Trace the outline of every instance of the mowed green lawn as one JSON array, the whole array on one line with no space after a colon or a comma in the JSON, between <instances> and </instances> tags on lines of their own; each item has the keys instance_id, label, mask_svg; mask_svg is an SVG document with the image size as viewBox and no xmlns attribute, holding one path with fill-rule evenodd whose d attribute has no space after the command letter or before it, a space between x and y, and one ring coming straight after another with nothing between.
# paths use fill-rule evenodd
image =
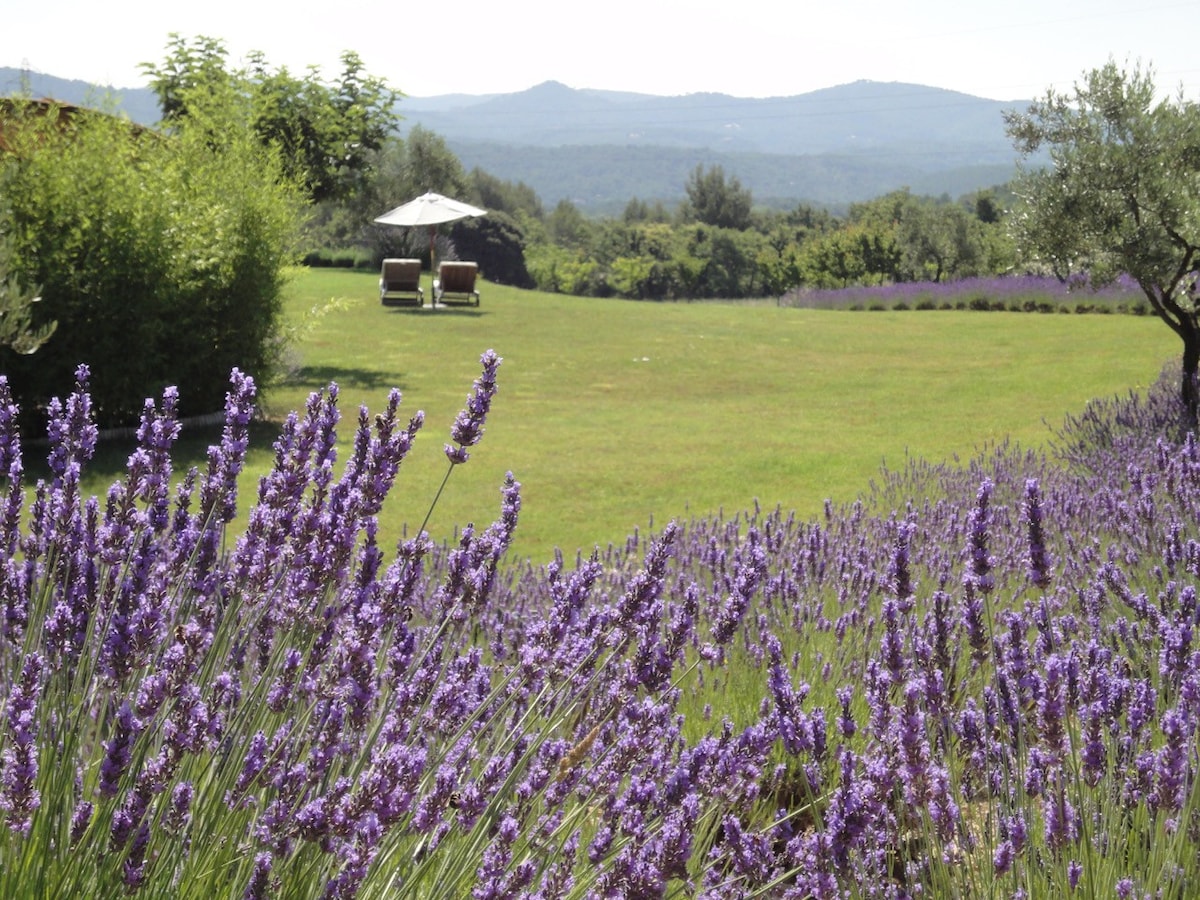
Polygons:
<instances>
[{"instance_id":1,"label":"mowed green lawn","mask_svg":"<svg viewBox=\"0 0 1200 900\"><path fill-rule=\"evenodd\" d=\"M1079 411L1089 399L1147 386L1179 349L1172 333L1156 318L964 312L845 312L781 309L769 304L651 303L561 297L483 284L481 307L413 310L379 305L374 274L339 270L302 271L289 289L288 318L306 327L293 352L293 375L265 398L273 417L302 406L309 392L335 381L340 387L347 445L359 403L380 410L391 385L402 389L406 413L424 410L427 422L381 518L387 543L421 523L447 466L441 447L479 369L478 355L492 347L503 357L497 396L484 438L469 462L454 472L428 527L436 541L448 540L467 521L483 527L497 515L503 474L510 469L523 485L523 506L514 553L544 563L558 546L569 556L681 518L779 504L806 517L818 515L824 500L851 501L885 464L902 465L906 453L939 461L1009 435L1023 446L1042 446L1066 414ZM339 307L312 320L309 310L332 299ZM257 473L270 462L267 447L252 458Z\"/></svg>"}]
</instances>

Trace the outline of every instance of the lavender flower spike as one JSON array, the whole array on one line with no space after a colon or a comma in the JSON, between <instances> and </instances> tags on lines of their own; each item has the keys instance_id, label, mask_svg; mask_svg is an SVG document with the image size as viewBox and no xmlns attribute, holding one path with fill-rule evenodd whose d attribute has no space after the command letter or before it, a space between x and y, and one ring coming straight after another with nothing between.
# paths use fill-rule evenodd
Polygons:
<instances>
[{"instance_id":1,"label":"lavender flower spike","mask_svg":"<svg viewBox=\"0 0 1200 900\"><path fill-rule=\"evenodd\" d=\"M41 807L41 797L36 785L39 768L38 760L36 706L43 666L41 654L33 653L25 659L20 678L12 691L4 710L6 729L11 742L5 749L0 765L0 809L11 831L28 836L32 826L32 816Z\"/></svg>"},{"instance_id":2,"label":"lavender flower spike","mask_svg":"<svg viewBox=\"0 0 1200 900\"><path fill-rule=\"evenodd\" d=\"M1031 478L1026 480L1022 510L1028 533L1028 566L1030 580L1038 587L1044 590L1050 585L1051 558L1046 546L1043 522L1043 512L1038 480Z\"/></svg>"},{"instance_id":3,"label":"lavender flower spike","mask_svg":"<svg viewBox=\"0 0 1200 900\"><path fill-rule=\"evenodd\" d=\"M470 457L467 448L478 443L482 436L485 421L497 389L496 372L502 359L490 348L482 354L480 361L483 369L467 399L466 405L459 413L451 430L451 439L456 446L446 443L445 452L452 465L464 463Z\"/></svg>"}]
</instances>

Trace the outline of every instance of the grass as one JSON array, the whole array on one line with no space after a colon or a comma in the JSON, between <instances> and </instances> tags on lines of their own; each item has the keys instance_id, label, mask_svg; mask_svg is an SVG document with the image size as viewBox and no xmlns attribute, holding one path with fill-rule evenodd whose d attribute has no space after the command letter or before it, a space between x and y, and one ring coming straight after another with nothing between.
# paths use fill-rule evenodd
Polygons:
<instances>
[{"instance_id":1,"label":"grass","mask_svg":"<svg viewBox=\"0 0 1200 900\"><path fill-rule=\"evenodd\" d=\"M1009 436L1024 446L1042 446L1065 414L1079 411L1088 400L1146 386L1177 353L1177 340L1156 318L1116 316L1056 316L948 311L860 315L766 304L664 304L565 297L483 284L481 307L413 310L379 305L376 274L338 269L300 270L289 290L286 315L302 332L292 351L292 373L265 396L265 412L276 418L302 406L309 392L338 382L348 440L359 403L379 411L392 385L403 390L407 414L423 408L427 422L380 519L388 541L420 524L446 466L441 447L477 373L479 353L493 347L502 357L500 387L484 439L451 480L428 526L433 538L448 541L465 522L490 523L499 510L499 488L508 469L522 482L524 507L512 553L541 563L560 547L570 557L672 519L779 505L807 517L818 514L825 499L852 501L886 463L898 465L907 453L937 461ZM94 467L89 490L104 491L129 449L115 448ZM270 465L271 430L263 427L255 434L249 474L254 479ZM211 434L197 434L180 454L198 464ZM314 318L310 311L332 301L329 311Z\"/></svg>"}]
</instances>

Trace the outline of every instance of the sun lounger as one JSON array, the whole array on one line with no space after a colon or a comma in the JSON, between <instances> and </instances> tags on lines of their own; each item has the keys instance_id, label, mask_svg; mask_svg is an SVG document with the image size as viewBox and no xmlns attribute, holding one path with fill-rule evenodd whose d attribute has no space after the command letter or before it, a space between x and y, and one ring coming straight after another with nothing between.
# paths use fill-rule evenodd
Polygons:
<instances>
[{"instance_id":1,"label":"sun lounger","mask_svg":"<svg viewBox=\"0 0 1200 900\"><path fill-rule=\"evenodd\" d=\"M457 301L479 305L480 296L475 287L477 272L477 264L473 262L446 261L439 265L438 278L433 282L433 300L435 304L450 301Z\"/></svg>"},{"instance_id":2,"label":"sun lounger","mask_svg":"<svg viewBox=\"0 0 1200 900\"><path fill-rule=\"evenodd\" d=\"M380 302L385 305L410 305L423 306L423 291L420 285L421 261L416 259L384 259L382 265L380 284Z\"/></svg>"}]
</instances>

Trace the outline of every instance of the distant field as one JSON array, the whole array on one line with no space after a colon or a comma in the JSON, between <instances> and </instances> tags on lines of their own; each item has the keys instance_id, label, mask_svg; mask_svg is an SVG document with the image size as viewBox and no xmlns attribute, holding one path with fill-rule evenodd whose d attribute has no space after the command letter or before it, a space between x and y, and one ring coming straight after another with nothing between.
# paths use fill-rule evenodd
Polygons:
<instances>
[{"instance_id":1,"label":"distant field","mask_svg":"<svg viewBox=\"0 0 1200 900\"><path fill-rule=\"evenodd\" d=\"M1025 446L1043 446L1053 426L1092 399L1146 386L1177 353L1176 339L1155 317L1055 316L950 311L853 313L747 304L665 304L571 298L482 285L482 307L414 310L380 307L374 273L319 269L300 272L289 292L288 316L305 330L294 348L293 375L267 395L267 411L276 418L302 405L310 391L338 382L348 442L359 403L378 411L393 384L404 392L403 411L425 410L426 426L381 517L387 542L420 523L446 468L442 446L477 373L479 353L492 347L503 357L497 397L485 436L467 464L454 473L428 530L436 540L452 539L456 525L490 523L499 510L499 488L508 469L522 482L524 506L514 553L544 563L558 546L571 556L674 518L780 504L807 517L818 514L824 500L851 501L885 463L901 465L906 453L938 460L1008 436ZM270 464L270 431L260 428L252 463L255 477ZM100 475L110 478L128 449L100 461ZM309 310L332 299L338 308L311 320ZM182 448L202 461L199 440ZM248 479L243 506L253 497Z\"/></svg>"}]
</instances>

